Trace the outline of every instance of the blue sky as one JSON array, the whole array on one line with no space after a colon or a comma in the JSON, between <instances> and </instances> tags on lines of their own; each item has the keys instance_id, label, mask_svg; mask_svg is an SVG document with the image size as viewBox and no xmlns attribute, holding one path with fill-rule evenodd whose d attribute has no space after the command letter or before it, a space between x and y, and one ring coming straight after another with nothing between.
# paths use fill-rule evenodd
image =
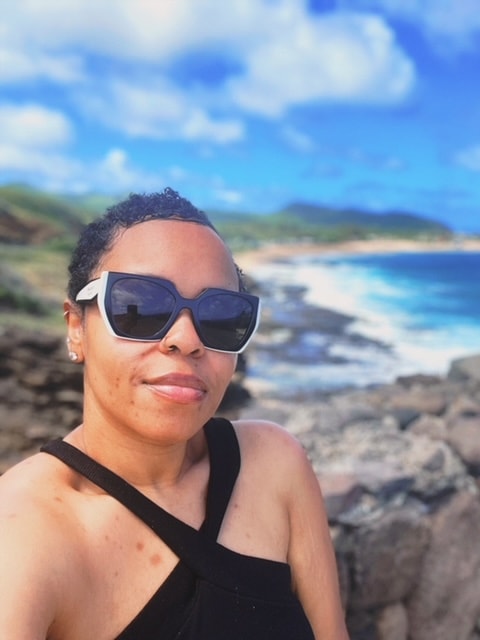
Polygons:
<instances>
[{"instance_id":1,"label":"blue sky","mask_svg":"<svg viewBox=\"0 0 480 640\"><path fill-rule=\"evenodd\" d=\"M124 194L133 191L150 191L172 186L201 208L258 212L272 212L293 201L362 208L373 211L405 210L445 221L458 231L480 231L480 0L194 0L21 0L3 4L0 19L0 183L23 182L55 192Z\"/></svg>"}]
</instances>

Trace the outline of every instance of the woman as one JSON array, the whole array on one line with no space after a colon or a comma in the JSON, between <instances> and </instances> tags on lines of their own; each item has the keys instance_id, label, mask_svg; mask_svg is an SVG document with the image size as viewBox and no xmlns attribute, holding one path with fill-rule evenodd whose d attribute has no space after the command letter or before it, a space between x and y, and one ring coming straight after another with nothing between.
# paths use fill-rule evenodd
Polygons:
<instances>
[{"instance_id":1,"label":"woman","mask_svg":"<svg viewBox=\"0 0 480 640\"><path fill-rule=\"evenodd\" d=\"M71 259L68 298L64 304L70 360L84 365L84 421L63 440L51 443L40 453L11 469L0 480L0 547L2 555L0 578L0 636L14 640L167 640L171 638L203 640L347 640L339 598L335 563L318 483L300 445L276 424L249 420L230 422L213 418L236 367L237 354L245 348L254 333L258 317L258 300L244 291L241 275L227 248L205 215L169 188L159 195L131 196L86 228Z\"/></svg>"}]
</instances>

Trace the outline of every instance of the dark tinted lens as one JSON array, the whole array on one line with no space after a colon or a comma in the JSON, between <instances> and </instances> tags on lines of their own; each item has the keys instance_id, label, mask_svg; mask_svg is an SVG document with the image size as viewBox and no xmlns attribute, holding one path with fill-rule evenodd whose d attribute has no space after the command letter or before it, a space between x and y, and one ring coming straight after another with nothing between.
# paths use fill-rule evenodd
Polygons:
<instances>
[{"instance_id":1,"label":"dark tinted lens","mask_svg":"<svg viewBox=\"0 0 480 640\"><path fill-rule=\"evenodd\" d=\"M116 280L112 286L110 295L111 309L109 310L110 320L116 332L125 337L140 339L148 339L158 335L165 326L170 318L175 305L175 300L172 294L160 284L132 277Z\"/></svg>"},{"instance_id":2,"label":"dark tinted lens","mask_svg":"<svg viewBox=\"0 0 480 640\"><path fill-rule=\"evenodd\" d=\"M248 338L254 327L254 308L248 300L238 295L225 293L216 293L218 294L207 295L199 301L197 321L201 332L201 338L205 346L218 350L233 351L239 350Z\"/></svg>"}]
</instances>

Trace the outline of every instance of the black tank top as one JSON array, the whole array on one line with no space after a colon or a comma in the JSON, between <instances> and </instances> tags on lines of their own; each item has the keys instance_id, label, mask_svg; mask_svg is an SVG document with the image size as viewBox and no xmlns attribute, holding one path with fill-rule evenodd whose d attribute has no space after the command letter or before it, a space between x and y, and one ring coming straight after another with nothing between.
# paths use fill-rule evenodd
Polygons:
<instances>
[{"instance_id":1,"label":"black tank top","mask_svg":"<svg viewBox=\"0 0 480 640\"><path fill-rule=\"evenodd\" d=\"M205 521L198 531L171 515L117 475L63 440L55 440L42 447L42 451L52 454L102 488L125 506L153 530L180 558L179 562L148 603L115 640L315 640L311 627L298 600L291 589L291 576L288 564L239 554L217 543L216 539L240 468L240 455L238 443L233 426L227 420L216 418L209 421L204 427L210 456L210 475L208 488Z\"/></svg>"}]
</instances>

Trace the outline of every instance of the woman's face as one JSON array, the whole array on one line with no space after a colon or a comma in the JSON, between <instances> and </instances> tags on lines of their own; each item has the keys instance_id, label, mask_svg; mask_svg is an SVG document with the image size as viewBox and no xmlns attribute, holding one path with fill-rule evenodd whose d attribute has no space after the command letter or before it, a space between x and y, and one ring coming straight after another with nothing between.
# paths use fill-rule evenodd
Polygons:
<instances>
[{"instance_id":1,"label":"woman's face","mask_svg":"<svg viewBox=\"0 0 480 640\"><path fill-rule=\"evenodd\" d=\"M191 438L216 411L235 369L236 355L206 349L198 337L188 310L183 310L163 340L151 343L125 340L108 334L96 303L87 306L83 323L76 328L85 368L85 398L84 427L119 430L144 440L173 444ZM97 276L104 270L156 276L172 281L182 296L195 299L205 288L216 287L238 291L238 275L231 256L222 241L210 228L190 222L167 220L142 222L122 232L99 266Z\"/></svg>"}]
</instances>

